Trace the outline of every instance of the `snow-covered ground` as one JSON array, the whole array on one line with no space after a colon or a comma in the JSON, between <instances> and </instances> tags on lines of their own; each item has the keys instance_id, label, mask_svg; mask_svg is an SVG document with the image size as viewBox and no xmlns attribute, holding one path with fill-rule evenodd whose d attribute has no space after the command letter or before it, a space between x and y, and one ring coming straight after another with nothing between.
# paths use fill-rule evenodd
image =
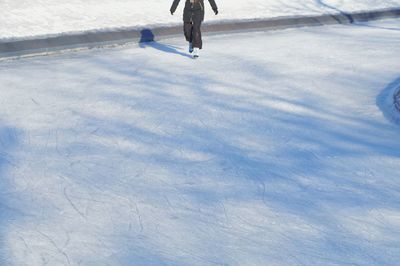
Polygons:
<instances>
[{"instance_id":1,"label":"snow-covered ground","mask_svg":"<svg viewBox=\"0 0 400 266\"><path fill-rule=\"evenodd\" d=\"M180 23L184 0L182 0L175 17L170 15L169 10L172 0L71 0L67 1L61 0L0 0L0 40L19 38L30 38L34 36L55 35L63 33L126 27L130 27L150 25L168 25ZM217 17L213 15L208 4L206 4L207 14L206 21L265 18L297 15L345 12L361 10L367 10L394 7L400 7L400 0L245 0L216 0L220 9L220 13Z\"/></svg>"},{"instance_id":2,"label":"snow-covered ground","mask_svg":"<svg viewBox=\"0 0 400 266\"><path fill-rule=\"evenodd\" d=\"M0 68L0 265L330 265L396 265L400 260L400 126L385 117L385 108L380 97L400 74L400 20L391 20L356 26L336 26L296 29L276 32L213 36L205 38L205 49L198 61L187 58L183 38L171 39L166 42L2 62Z\"/></svg>"}]
</instances>

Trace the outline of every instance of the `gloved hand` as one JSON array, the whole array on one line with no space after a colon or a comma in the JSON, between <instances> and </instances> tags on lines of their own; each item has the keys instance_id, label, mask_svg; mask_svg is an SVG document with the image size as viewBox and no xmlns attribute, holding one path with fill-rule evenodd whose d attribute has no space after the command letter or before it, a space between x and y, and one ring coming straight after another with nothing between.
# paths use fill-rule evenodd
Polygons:
<instances>
[{"instance_id":1,"label":"gloved hand","mask_svg":"<svg viewBox=\"0 0 400 266\"><path fill-rule=\"evenodd\" d=\"M214 9L213 12L214 10L215 15L218 15L219 11L218 13L218 9Z\"/></svg>"}]
</instances>

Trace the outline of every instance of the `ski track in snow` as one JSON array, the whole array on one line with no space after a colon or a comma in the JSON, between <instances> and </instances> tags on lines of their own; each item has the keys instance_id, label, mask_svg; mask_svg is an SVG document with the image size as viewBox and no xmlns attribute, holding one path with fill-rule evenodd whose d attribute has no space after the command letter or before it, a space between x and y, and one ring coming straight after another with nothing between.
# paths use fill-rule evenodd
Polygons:
<instances>
[{"instance_id":1,"label":"ski track in snow","mask_svg":"<svg viewBox=\"0 0 400 266\"><path fill-rule=\"evenodd\" d=\"M71 0L67 1L59 0L2 0L0 6L0 40L33 38L34 37L75 32L130 27L139 27L155 25L177 25L181 20L184 0L182 0L175 16L171 16L169 11L172 1L150 0ZM206 21L217 21L237 19L256 19L300 15L314 15L324 13L335 13L387 8L400 7L400 0L300 0L245 0L216 0L220 10L218 17L213 15L207 2L206 7Z\"/></svg>"},{"instance_id":2,"label":"ski track in snow","mask_svg":"<svg viewBox=\"0 0 400 266\"><path fill-rule=\"evenodd\" d=\"M214 36L205 38L205 47L198 61L186 58L183 37L163 42L26 59L0 63L0 265L23 265L396 265L400 259L400 126L384 116L379 96L400 74L400 23L398 19L368 24L297 29L274 32Z\"/></svg>"}]
</instances>

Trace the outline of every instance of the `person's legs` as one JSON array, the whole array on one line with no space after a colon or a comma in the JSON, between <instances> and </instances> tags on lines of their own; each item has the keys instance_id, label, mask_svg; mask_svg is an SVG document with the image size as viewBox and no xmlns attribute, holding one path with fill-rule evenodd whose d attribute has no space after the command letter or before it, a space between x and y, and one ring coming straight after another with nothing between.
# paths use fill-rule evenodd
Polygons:
<instances>
[{"instance_id":1,"label":"person's legs","mask_svg":"<svg viewBox=\"0 0 400 266\"><path fill-rule=\"evenodd\" d=\"M190 22L184 22L184 33L186 40L190 43L192 43L193 39L193 24Z\"/></svg>"},{"instance_id":2,"label":"person's legs","mask_svg":"<svg viewBox=\"0 0 400 266\"><path fill-rule=\"evenodd\" d=\"M202 21L200 20L193 20L192 40L193 47L196 48L202 49L202 40L201 29L201 25Z\"/></svg>"},{"instance_id":3,"label":"person's legs","mask_svg":"<svg viewBox=\"0 0 400 266\"><path fill-rule=\"evenodd\" d=\"M189 53L192 53L193 51L193 43L192 45L193 37L193 24L190 22L184 22L184 34L186 39L189 43Z\"/></svg>"},{"instance_id":4,"label":"person's legs","mask_svg":"<svg viewBox=\"0 0 400 266\"><path fill-rule=\"evenodd\" d=\"M202 44L201 25L204 18L204 11L200 10L193 12L191 12L189 17L189 13L186 13L186 15L184 18L184 32L186 40L190 43L189 48L189 52L194 54L193 55L196 59L199 55L199 49L202 49Z\"/></svg>"}]
</instances>

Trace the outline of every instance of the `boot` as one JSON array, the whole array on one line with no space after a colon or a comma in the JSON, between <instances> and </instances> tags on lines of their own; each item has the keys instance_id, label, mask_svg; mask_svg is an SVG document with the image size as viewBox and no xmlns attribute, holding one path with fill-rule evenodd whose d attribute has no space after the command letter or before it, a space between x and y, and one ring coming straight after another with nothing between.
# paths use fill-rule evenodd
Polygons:
<instances>
[{"instance_id":1,"label":"boot","mask_svg":"<svg viewBox=\"0 0 400 266\"><path fill-rule=\"evenodd\" d=\"M193 53L193 46L191 42L189 44L189 53Z\"/></svg>"},{"instance_id":2,"label":"boot","mask_svg":"<svg viewBox=\"0 0 400 266\"><path fill-rule=\"evenodd\" d=\"M198 49L197 47L193 49L193 58L196 59L199 57L199 47Z\"/></svg>"}]
</instances>

